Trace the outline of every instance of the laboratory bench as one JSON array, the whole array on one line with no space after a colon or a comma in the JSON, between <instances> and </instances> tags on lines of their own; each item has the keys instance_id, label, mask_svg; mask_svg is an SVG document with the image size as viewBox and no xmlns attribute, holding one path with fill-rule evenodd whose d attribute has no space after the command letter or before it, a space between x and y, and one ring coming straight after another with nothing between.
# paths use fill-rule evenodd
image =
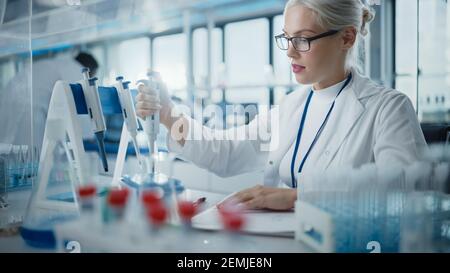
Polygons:
<instances>
[{"instance_id":1,"label":"laboratory bench","mask_svg":"<svg viewBox=\"0 0 450 273\"><path fill-rule=\"evenodd\" d=\"M155 243L155 238L146 233L137 232L133 236L133 232L126 232L126 235L120 236L120 231L114 230L104 233L100 235L88 228L84 227L77 221L57 225L55 232L59 248L55 249L41 249L28 246L19 235L7 237L0 237L0 252L70 252L74 249L64 249L64 243L67 247L67 242L74 241L79 245L81 252L150 252L204 253L293 253L312 252L312 249L291 237L260 235L240 233L230 233L222 231L212 231L195 229L191 229L187 232L182 231L180 228L170 227L166 230L166 235L172 232L171 239L175 238L176 244L172 243L168 244L162 241L159 243ZM206 201L202 206L202 210L209 208L224 198L224 194L214 193L196 190L186 190L185 197L189 200L196 200L201 197L206 197ZM134 225L126 228L135 228L138 230Z\"/></svg>"}]
</instances>

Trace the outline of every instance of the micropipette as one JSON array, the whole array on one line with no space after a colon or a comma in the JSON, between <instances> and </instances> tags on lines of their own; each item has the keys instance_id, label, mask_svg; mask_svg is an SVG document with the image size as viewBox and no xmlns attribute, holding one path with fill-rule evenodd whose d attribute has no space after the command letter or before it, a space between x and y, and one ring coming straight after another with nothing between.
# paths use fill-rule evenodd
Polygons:
<instances>
[{"instance_id":1,"label":"micropipette","mask_svg":"<svg viewBox=\"0 0 450 273\"><path fill-rule=\"evenodd\" d=\"M89 115L93 129L99 148L99 153L102 163L105 172L108 172L108 165L106 157L105 147L104 142L106 127L105 121L99 96L96 82L97 78L96 77L90 78L88 68L83 68L82 71L83 76L82 87Z\"/></svg>"},{"instance_id":2,"label":"micropipette","mask_svg":"<svg viewBox=\"0 0 450 273\"><path fill-rule=\"evenodd\" d=\"M133 144L140 167L144 170L144 166L137 141L138 125L135 109L132 97L128 86L130 82L123 82L123 77L120 76L116 78L117 81L116 88L121 106L122 110L123 117L128 131Z\"/></svg>"}]
</instances>

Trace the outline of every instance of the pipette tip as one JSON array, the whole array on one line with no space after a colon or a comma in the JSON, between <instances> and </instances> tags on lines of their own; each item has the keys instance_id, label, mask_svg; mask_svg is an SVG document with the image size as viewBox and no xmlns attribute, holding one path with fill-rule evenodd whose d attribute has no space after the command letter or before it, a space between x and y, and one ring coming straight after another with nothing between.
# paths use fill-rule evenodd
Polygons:
<instances>
[{"instance_id":1,"label":"pipette tip","mask_svg":"<svg viewBox=\"0 0 450 273\"><path fill-rule=\"evenodd\" d=\"M99 155L101 159L103 167L105 172L108 172L108 165L106 157L106 154L104 142L104 132L100 131L95 133L96 138L99 148Z\"/></svg>"}]
</instances>

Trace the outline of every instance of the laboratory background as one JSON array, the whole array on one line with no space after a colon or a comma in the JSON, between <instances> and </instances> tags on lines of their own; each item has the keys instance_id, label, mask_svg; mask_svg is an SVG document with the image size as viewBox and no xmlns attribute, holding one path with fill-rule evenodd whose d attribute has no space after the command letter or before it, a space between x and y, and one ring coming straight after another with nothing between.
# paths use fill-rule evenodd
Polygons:
<instances>
[{"instance_id":1,"label":"laboratory background","mask_svg":"<svg viewBox=\"0 0 450 273\"><path fill-rule=\"evenodd\" d=\"M412 172L391 170L389 179L397 181L413 173L433 187L432 191L408 192L374 188L345 197L340 192L298 197L305 202L295 205L306 212L300 216L296 212L250 215L234 211L220 214L216 219L208 213L215 204L231 193L263 183L263 171L252 172L230 177L220 177L169 152L167 146L167 131L162 125L155 129L134 114L134 106L139 82L152 85L150 68L166 84L172 101L188 106L193 117L206 126L221 129L248 124L257 114L261 106L278 106L285 96L299 88L286 53L278 48L274 37L282 32L285 0L0 0L0 252L292 252L439 252L450 252L450 154L447 146L450 134L450 4L447 0L391 0L365 1L376 14L360 56L362 72L379 84L396 89L408 96L414 107L430 151ZM137 177L144 163L163 173L144 189L145 181ZM379 170L370 167L356 170L350 180L372 181ZM213 105L224 111L222 116L202 116L193 109ZM253 111L236 111L227 117L225 108L239 105ZM321 174L328 179L352 174ZM333 219L330 225L323 219Z\"/></svg>"}]
</instances>

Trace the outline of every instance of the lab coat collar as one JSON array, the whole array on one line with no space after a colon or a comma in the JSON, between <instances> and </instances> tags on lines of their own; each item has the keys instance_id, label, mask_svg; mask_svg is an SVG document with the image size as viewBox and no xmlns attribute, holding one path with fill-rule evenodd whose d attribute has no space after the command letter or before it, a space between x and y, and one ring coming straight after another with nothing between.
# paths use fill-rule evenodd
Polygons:
<instances>
[{"instance_id":1,"label":"lab coat collar","mask_svg":"<svg viewBox=\"0 0 450 273\"><path fill-rule=\"evenodd\" d=\"M325 169L329 166L352 129L365 110L364 104L360 101L365 98L375 95L379 89L373 88L374 84L367 78L361 75L356 69L352 69L352 80L336 101L336 106L328 121L328 125L325 129L317 144L321 143L326 146L324 152L318 162L321 166L316 166ZM265 185L270 186L276 186L279 181L279 163L295 140L298 127L291 124L298 124L300 117L294 117L290 116L283 119L284 123L280 128L279 141L272 141L272 144L277 143L279 145L277 149L275 144L272 151L276 151L269 156L268 163L268 167L265 172ZM309 86L303 86L293 94L294 97L287 102L287 110L288 114L305 101L311 87Z\"/></svg>"},{"instance_id":2,"label":"lab coat collar","mask_svg":"<svg viewBox=\"0 0 450 273\"><path fill-rule=\"evenodd\" d=\"M379 86L378 86L372 81L367 77L361 74L356 68L352 68L351 70L353 78L351 86L353 91L351 91L355 94L356 98L360 100L377 94L378 92L379 94Z\"/></svg>"}]
</instances>

